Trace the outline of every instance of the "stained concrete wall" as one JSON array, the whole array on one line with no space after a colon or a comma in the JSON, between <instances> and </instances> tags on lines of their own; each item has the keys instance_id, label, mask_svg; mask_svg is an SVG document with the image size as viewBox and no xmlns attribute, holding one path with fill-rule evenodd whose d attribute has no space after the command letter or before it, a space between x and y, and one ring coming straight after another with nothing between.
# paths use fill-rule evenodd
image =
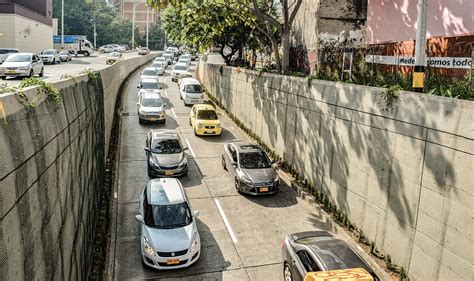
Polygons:
<instances>
[{"instance_id":1,"label":"stained concrete wall","mask_svg":"<svg viewBox=\"0 0 474 281\"><path fill-rule=\"evenodd\" d=\"M313 80L310 87L304 78L282 76L202 63L197 73L205 88L274 150L296 168L297 172L330 197L369 238L384 252L390 254L395 263L405 267L413 280L471 280L474 275L473 206L474 183L472 173L474 169L474 102L464 101L407 92L401 93L392 112L382 111L384 102L380 95L381 89L375 88L317 80Z\"/></svg>"},{"instance_id":2,"label":"stained concrete wall","mask_svg":"<svg viewBox=\"0 0 474 281\"><path fill-rule=\"evenodd\" d=\"M25 94L35 107L24 106L17 94L0 95L0 171L0 280L84 280L92 263L93 245L98 216L100 195L103 188L103 180L105 161L117 94L121 84L133 70L152 59L152 55L120 62L100 71L101 79L94 81L89 79L87 75L78 76L77 81L70 79L57 82L53 85L61 91L61 101L59 106L37 94L36 89L25 90Z\"/></svg>"}]
</instances>

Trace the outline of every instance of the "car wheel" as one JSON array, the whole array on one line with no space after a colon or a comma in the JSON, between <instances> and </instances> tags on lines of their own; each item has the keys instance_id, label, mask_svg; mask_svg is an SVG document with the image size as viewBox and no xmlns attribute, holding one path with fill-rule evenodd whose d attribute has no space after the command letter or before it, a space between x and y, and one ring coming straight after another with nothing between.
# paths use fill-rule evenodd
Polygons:
<instances>
[{"instance_id":1,"label":"car wheel","mask_svg":"<svg viewBox=\"0 0 474 281\"><path fill-rule=\"evenodd\" d=\"M39 74L40 77L43 77L44 75L44 68L41 68L41 70Z\"/></svg>"},{"instance_id":2,"label":"car wheel","mask_svg":"<svg viewBox=\"0 0 474 281\"><path fill-rule=\"evenodd\" d=\"M151 169L149 165L147 165L147 171L148 177L153 178L153 174Z\"/></svg>"},{"instance_id":3,"label":"car wheel","mask_svg":"<svg viewBox=\"0 0 474 281\"><path fill-rule=\"evenodd\" d=\"M31 78L34 74L33 70L31 69L29 74L28 77Z\"/></svg>"},{"instance_id":4,"label":"car wheel","mask_svg":"<svg viewBox=\"0 0 474 281\"><path fill-rule=\"evenodd\" d=\"M1 79L4 80L6 79L6 76L1 76Z\"/></svg>"},{"instance_id":5,"label":"car wheel","mask_svg":"<svg viewBox=\"0 0 474 281\"><path fill-rule=\"evenodd\" d=\"M284 280L286 281L290 281L294 280L292 278L291 270L288 264L285 261L284 266L283 272L284 278Z\"/></svg>"},{"instance_id":6,"label":"car wheel","mask_svg":"<svg viewBox=\"0 0 474 281\"><path fill-rule=\"evenodd\" d=\"M227 171L227 169L224 155L221 156L222 160L222 163L223 169Z\"/></svg>"},{"instance_id":7,"label":"car wheel","mask_svg":"<svg viewBox=\"0 0 474 281\"><path fill-rule=\"evenodd\" d=\"M143 121L140 117L139 120L139 124L143 124Z\"/></svg>"},{"instance_id":8,"label":"car wheel","mask_svg":"<svg viewBox=\"0 0 474 281\"><path fill-rule=\"evenodd\" d=\"M189 118L189 125L192 126L191 118Z\"/></svg>"},{"instance_id":9,"label":"car wheel","mask_svg":"<svg viewBox=\"0 0 474 281\"><path fill-rule=\"evenodd\" d=\"M235 180L235 187L237 192L240 193L241 193L240 188L239 182L238 181L236 177Z\"/></svg>"},{"instance_id":10,"label":"car wheel","mask_svg":"<svg viewBox=\"0 0 474 281\"><path fill-rule=\"evenodd\" d=\"M105 51L103 50L99 51L102 53L105 53Z\"/></svg>"}]
</instances>

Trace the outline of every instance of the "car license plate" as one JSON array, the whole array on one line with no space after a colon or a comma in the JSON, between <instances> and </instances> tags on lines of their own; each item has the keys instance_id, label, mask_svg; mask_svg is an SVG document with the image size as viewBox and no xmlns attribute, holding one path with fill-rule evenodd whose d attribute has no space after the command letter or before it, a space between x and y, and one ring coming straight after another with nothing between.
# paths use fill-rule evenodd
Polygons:
<instances>
[{"instance_id":1,"label":"car license plate","mask_svg":"<svg viewBox=\"0 0 474 281\"><path fill-rule=\"evenodd\" d=\"M14 70L8 70L8 72L6 73L10 74L14 74L17 72Z\"/></svg>"},{"instance_id":2,"label":"car license plate","mask_svg":"<svg viewBox=\"0 0 474 281\"><path fill-rule=\"evenodd\" d=\"M167 262L168 265L172 265L179 264L180 260L179 262L179 259L168 259Z\"/></svg>"},{"instance_id":3,"label":"car license plate","mask_svg":"<svg viewBox=\"0 0 474 281\"><path fill-rule=\"evenodd\" d=\"M149 118L149 121L156 121L158 119L156 118Z\"/></svg>"},{"instance_id":4,"label":"car license plate","mask_svg":"<svg viewBox=\"0 0 474 281\"><path fill-rule=\"evenodd\" d=\"M259 191L262 192L268 192L269 188L268 190L268 187L263 187L259 188Z\"/></svg>"},{"instance_id":5,"label":"car license plate","mask_svg":"<svg viewBox=\"0 0 474 281\"><path fill-rule=\"evenodd\" d=\"M207 130L206 133L209 134L214 134L214 131L212 130Z\"/></svg>"},{"instance_id":6,"label":"car license plate","mask_svg":"<svg viewBox=\"0 0 474 281\"><path fill-rule=\"evenodd\" d=\"M173 171L165 171L165 175L168 176L172 176L173 175Z\"/></svg>"}]
</instances>

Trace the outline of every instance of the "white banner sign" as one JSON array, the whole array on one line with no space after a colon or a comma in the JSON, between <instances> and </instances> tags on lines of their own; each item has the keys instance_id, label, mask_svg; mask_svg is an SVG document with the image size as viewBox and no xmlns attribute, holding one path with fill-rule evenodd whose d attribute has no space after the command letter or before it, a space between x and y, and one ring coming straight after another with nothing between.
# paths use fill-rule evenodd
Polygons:
<instances>
[{"instance_id":1,"label":"white banner sign","mask_svg":"<svg viewBox=\"0 0 474 281\"><path fill-rule=\"evenodd\" d=\"M432 57L430 58L426 58L425 66L433 67L448 68L455 68L470 69L472 64L472 57ZM389 65L408 66L415 66L415 58L413 57L381 56L383 55L366 55L365 60L368 63L373 63Z\"/></svg>"}]
</instances>

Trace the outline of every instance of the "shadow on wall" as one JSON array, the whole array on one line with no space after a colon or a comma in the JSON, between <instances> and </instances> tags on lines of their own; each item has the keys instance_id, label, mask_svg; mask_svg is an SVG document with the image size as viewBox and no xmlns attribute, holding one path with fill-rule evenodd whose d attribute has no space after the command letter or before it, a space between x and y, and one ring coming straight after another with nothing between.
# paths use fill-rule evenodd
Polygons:
<instances>
[{"instance_id":1,"label":"shadow on wall","mask_svg":"<svg viewBox=\"0 0 474 281\"><path fill-rule=\"evenodd\" d=\"M209 83L210 90L227 110L236 116L264 141L269 147L280 155L317 190L327 195L372 239L386 251L399 251L398 260L405 268L409 264L414 241L421 190L423 186L423 179L427 177L435 179L439 193L459 196L456 186L457 180L451 159L435 143L442 143L436 118L448 115L455 105L438 102L422 103L417 95L407 95L391 113L374 107L382 101L380 95L373 88L318 81L309 87L306 79L207 65L204 81ZM441 236L446 237L446 214ZM427 144L432 145L432 149L427 149ZM457 128L453 128L452 132L457 132ZM444 246L444 237L440 243ZM460 122L453 122L459 127ZM425 111L429 108L430 115Z\"/></svg>"}]
</instances>

